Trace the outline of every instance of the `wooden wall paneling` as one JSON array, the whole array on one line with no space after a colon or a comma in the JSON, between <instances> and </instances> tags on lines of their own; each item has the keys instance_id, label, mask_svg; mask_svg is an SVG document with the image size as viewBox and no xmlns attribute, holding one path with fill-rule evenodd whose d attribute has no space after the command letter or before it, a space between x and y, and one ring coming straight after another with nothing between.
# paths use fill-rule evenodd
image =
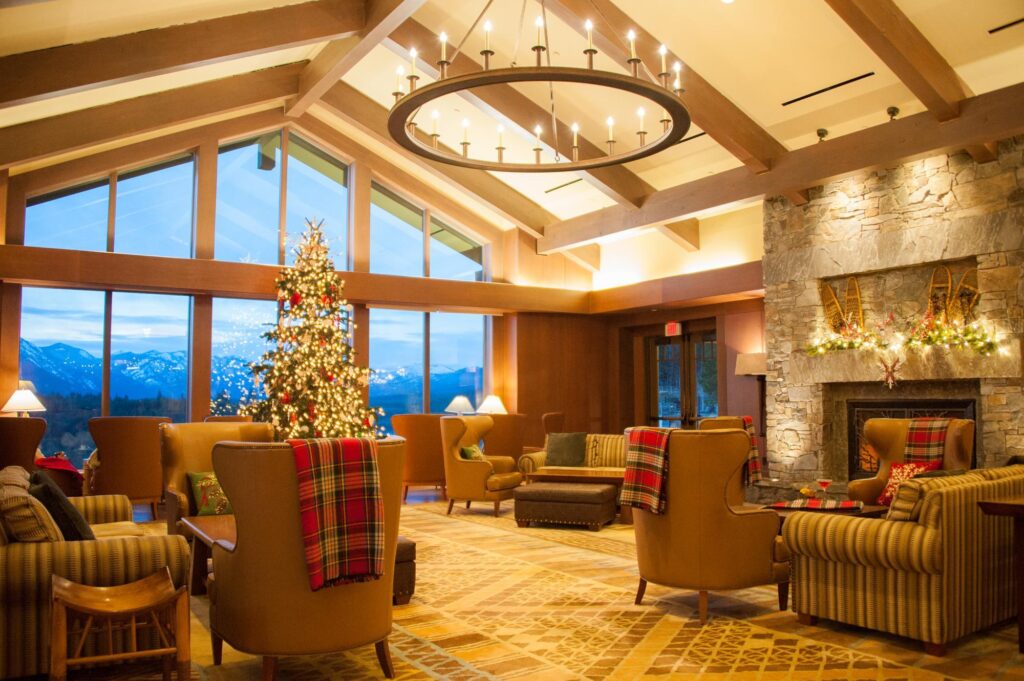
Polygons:
<instances>
[{"instance_id":1,"label":"wooden wall paneling","mask_svg":"<svg viewBox=\"0 0 1024 681\"><path fill-rule=\"evenodd\" d=\"M20 285L0 281L0 407L4 404L18 387L19 368L20 322L22 289Z\"/></svg>"},{"instance_id":2,"label":"wooden wall paneling","mask_svg":"<svg viewBox=\"0 0 1024 681\"><path fill-rule=\"evenodd\" d=\"M763 432L758 401L758 378L750 376L737 376L735 372L737 355L741 353L761 352L763 348L763 329L763 308L746 310L741 309L731 310L719 317L724 325L724 333L720 336L719 347L726 359L726 373L725 382L728 388L728 394L722 414L742 416L749 415L754 417L757 432Z\"/></svg>"},{"instance_id":3,"label":"wooden wall paneling","mask_svg":"<svg viewBox=\"0 0 1024 681\"><path fill-rule=\"evenodd\" d=\"M218 160L218 144L216 139L207 139L200 144L196 152L196 175L194 187L195 195L195 218L193 243L195 257L201 259L214 259L217 178Z\"/></svg>"},{"instance_id":4,"label":"wooden wall paneling","mask_svg":"<svg viewBox=\"0 0 1024 681\"><path fill-rule=\"evenodd\" d=\"M729 412L729 387L730 383L728 369L729 364L726 320L724 316L716 316L715 320L716 342L716 348L718 415L734 415Z\"/></svg>"},{"instance_id":5,"label":"wooden wall paneling","mask_svg":"<svg viewBox=\"0 0 1024 681\"><path fill-rule=\"evenodd\" d=\"M191 321L189 370L189 419L194 422L202 421L210 412L211 392L212 346L212 314L213 300L211 296L199 295L192 297L191 308Z\"/></svg>"},{"instance_id":6,"label":"wooden wall paneling","mask_svg":"<svg viewBox=\"0 0 1024 681\"><path fill-rule=\"evenodd\" d=\"M0 244L7 244L8 200L10 178L8 169L0 169Z\"/></svg>"}]
</instances>

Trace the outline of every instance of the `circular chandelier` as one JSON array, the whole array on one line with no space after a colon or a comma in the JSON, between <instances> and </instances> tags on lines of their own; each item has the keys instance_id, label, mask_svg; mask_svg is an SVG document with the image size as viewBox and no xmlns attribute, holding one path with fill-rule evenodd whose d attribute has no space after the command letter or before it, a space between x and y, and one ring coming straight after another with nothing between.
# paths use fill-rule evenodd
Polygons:
<instances>
[{"instance_id":1,"label":"circular chandelier","mask_svg":"<svg viewBox=\"0 0 1024 681\"><path fill-rule=\"evenodd\" d=\"M592 169L625 163L650 156L681 141L690 127L690 116L681 99L680 65L677 61L670 72L666 65L667 49L663 44L659 49L661 64L656 83L641 77L642 60L636 54L636 34L632 30L626 35L629 42L628 75L594 68L593 22L586 20L587 46L585 67L551 66L544 15L536 18L535 65L492 69L490 62L495 53L490 47L491 22L483 22L484 42L482 70L455 76L448 76L447 35L441 32L437 81L417 88L416 64L419 54L415 48L410 49L410 71L406 77L404 67L398 67L394 95L395 102L388 115L388 130L393 139L408 151L435 161L476 169L507 172L559 172ZM432 111L433 127L429 136L421 131L413 119L423 107L446 95L465 92L477 87L527 82L547 82L551 91L551 134L546 141L542 125L534 126L533 159L509 160L503 141L503 128L498 125L496 143L486 154L472 154L468 119L463 121L463 137L459 143L461 154L443 145L437 130L438 111ZM572 123L571 155L565 158L559 151L558 124L553 87L553 83L570 83L603 87L640 96L662 114L658 120L661 135L648 139L646 108L640 107L636 112L639 121L636 146L615 140L615 119L607 118L606 153L581 158L578 124ZM553 159L544 159L542 142L549 142L555 151ZM463 44L483 17L482 11L463 39ZM402 80L408 81L407 91ZM542 63L547 52L547 64Z\"/></svg>"}]
</instances>

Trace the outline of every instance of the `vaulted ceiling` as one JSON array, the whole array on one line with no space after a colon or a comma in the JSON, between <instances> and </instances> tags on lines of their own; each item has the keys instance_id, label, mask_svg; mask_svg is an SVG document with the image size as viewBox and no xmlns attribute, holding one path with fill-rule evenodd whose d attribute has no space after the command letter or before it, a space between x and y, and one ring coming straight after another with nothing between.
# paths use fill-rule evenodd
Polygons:
<instances>
[{"instance_id":1,"label":"vaulted ceiling","mask_svg":"<svg viewBox=\"0 0 1024 681\"><path fill-rule=\"evenodd\" d=\"M620 167L587 173L494 174L435 166L402 152L388 138L383 126L399 64L408 67L408 49L415 46L423 56L417 67L425 81L436 75L437 35L444 31L461 51L451 70L476 70L483 32L469 32L487 0L179 0L173 3L141 3L136 0L19 0L0 4L0 166L12 174L192 126L267 109L317 117L419 177L448 187L455 198L496 226L527 230L543 253L642 237L657 247L692 250L667 223L742 208L773 194L805 202L807 188L829 177L942 150L965 149L980 161L991 159L994 139L1024 132L1024 8L1019 0L787 0L783 2L703 0L669 3L658 0L494 0L485 13L495 26L491 41L497 65L528 61L535 15L546 15L553 64L582 65L584 19L594 20L600 67L625 72L626 30L637 30L639 54L655 72L659 43L685 64L683 83L694 124L685 141L664 152ZM583 138L602 148L607 116L614 116L624 136L635 130L637 101L593 87L530 85L483 88L466 97L451 95L437 102L441 138L457 144L466 118L478 149L495 145L495 125L504 124L509 155L528 156L536 123L550 131L553 101L563 152L570 122L579 122ZM885 110L892 105L901 111L892 124ZM827 141L818 145L818 128L828 129Z\"/></svg>"}]
</instances>

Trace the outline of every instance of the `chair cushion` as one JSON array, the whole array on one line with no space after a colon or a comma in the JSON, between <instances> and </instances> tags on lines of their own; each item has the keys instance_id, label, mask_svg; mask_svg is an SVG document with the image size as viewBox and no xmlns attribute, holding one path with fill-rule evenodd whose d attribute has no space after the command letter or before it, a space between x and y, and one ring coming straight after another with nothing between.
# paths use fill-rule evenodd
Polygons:
<instances>
[{"instance_id":1,"label":"chair cushion","mask_svg":"<svg viewBox=\"0 0 1024 681\"><path fill-rule=\"evenodd\" d=\"M522 481L522 474L518 472L512 472L510 473L502 473L494 474L487 478L486 483L486 489L490 491L496 491L514 488L518 487Z\"/></svg>"},{"instance_id":2,"label":"chair cushion","mask_svg":"<svg viewBox=\"0 0 1024 681\"><path fill-rule=\"evenodd\" d=\"M584 465L586 458L586 433L552 433L547 436L546 465L551 466L569 466L580 467Z\"/></svg>"},{"instance_id":3,"label":"chair cushion","mask_svg":"<svg viewBox=\"0 0 1024 681\"><path fill-rule=\"evenodd\" d=\"M188 472L188 476L191 488L193 500L197 509L197 515L224 515L233 513L233 509L214 472Z\"/></svg>"},{"instance_id":4,"label":"chair cushion","mask_svg":"<svg viewBox=\"0 0 1024 681\"><path fill-rule=\"evenodd\" d=\"M560 483L538 482L517 489L514 496L518 500L600 504L615 498L617 489L615 485L607 484L579 483Z\"/></svg>"},{"instance_id":5,"label":"chair cushion","mask_svg":"<svg viewBox=\"0 0 1024 681\"><path fill-rule=\"evenodd\" d=\"M891 465L889 478L883 491L876 500L879 505L887 506L891 505L901 484L921 473L938 469L943 462L939 459L926 462L902 463L895 463Z\"/></svg>"},{"instance_id":6,"label":"chair cushion","mask_svg":"<svg viewBox=\"0 0 1024 681\"><path fill-rule=\"evenodd\" d=\"M460 448L460 458L467 460L484 460L485 456L479 445L474 444L470 446Z\"/></svg>"},{"instance_id":7,"label":"chair cushion","mask_svg":"<svg viewBox=\"0 0 1024 681\"><path fill-rule=\"evenodd\" d=\"M31 474L29 492L32 496L40 501L49 513L66 541L79 541L96 539L94 535L82 513L70 502L65 494L50 477L47 473L39 470Z\"/></svg>"},{"instance_id":8,"label":"chair cushion","mask_svg":"<svg viewBox=\"0 0 1024 681\"><path fill-rule=\"evenodd\" d=\"M95 524L91 526L96 539L116 537L130 537L145 536L145 530L134 522L126 521Z\"/></svg>"}]
</instances>

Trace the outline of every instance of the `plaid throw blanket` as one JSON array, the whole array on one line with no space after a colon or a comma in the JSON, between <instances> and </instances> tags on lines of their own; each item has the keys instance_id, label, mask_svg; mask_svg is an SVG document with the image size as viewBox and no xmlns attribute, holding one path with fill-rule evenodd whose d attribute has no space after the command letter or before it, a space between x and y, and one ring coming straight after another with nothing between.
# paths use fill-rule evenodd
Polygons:
<instances>
[{"instance_id":1,"label":"plaid throw blanket","mask_svg":"<svg viewBox=\"0 0 1024 681\"><path fill-rule=\"evenodd\" d=\"M770 505L770 508L777 509L797 509L826 511L835 510L839 511L854 510L859 510L863 508L863 502L859 501L831 499L816 499L809 498L790 501L777 502Z\"/></svg>"},{"instance_id":2,"label":"plaid throw blanket","mask_svg":"<svg viewBox=\"0 0 1024 681\"><path fill-rule=\"evenodd\" d=\"M762 481L764 474L764 464L761 455L757 436L754 429L753 420L752 416L742 416L745 429L750 436L751 446L748 455L746 470L746 482L748 486Z\"/></svg>"},{"instance_id":3,"label":"plaid throw blanket","mask_svg":"<svg viewBox=\"0 0 1024 681\"><path fill-rule=\"evenodd\" d=\"M299 508L310 586L313 591L340 584L370 581L380 578L384 572L384 515L378 471L376 442L371 438L289 440L294 456L298 481Z\"/></svg>"},{"instance_id":4,"label":"plaid throw blanket","mask_svg":"<svg viewBox=\"0 0 1024 681\"><path fill-rule=\"evenodd\" d=\"M665 488L668 472L667 448L671 429L644 427L635 427L626 429L627 450L624 480L620 495L620 505L638 508L656 514L663 514L666 505Z\"/></svg>"},{"instance_id":5,"label":"plaid throw blanket","mask_svg":"<svg viewBox=\"0 0 1024 681\"><path fill-rule=\"evenodd\" d=\"M908 429L905 447L904 458L904 463L926 463L936 460L941 460L944 455L946 437L950 419L938 418L913 418Z\"/></svg>"}]
</instances>

